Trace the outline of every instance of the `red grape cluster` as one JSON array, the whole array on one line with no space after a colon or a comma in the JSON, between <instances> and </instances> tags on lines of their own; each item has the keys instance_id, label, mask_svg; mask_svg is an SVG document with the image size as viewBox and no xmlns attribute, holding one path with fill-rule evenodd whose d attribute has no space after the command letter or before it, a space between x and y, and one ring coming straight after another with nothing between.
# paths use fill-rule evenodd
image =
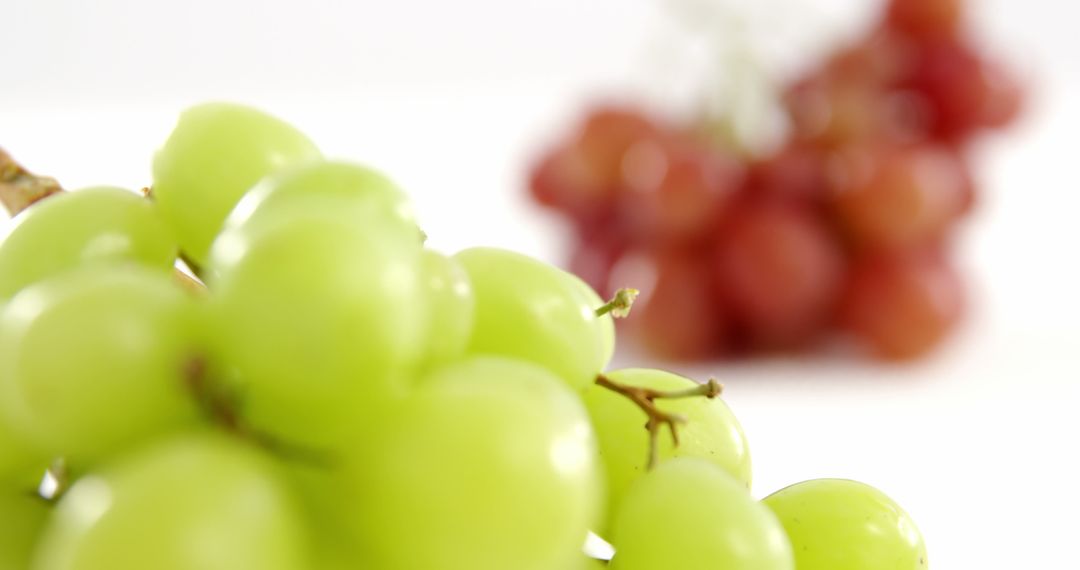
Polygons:
<instances>
[{"instance_id":1,"label":"red grape cluster","mask_svg":"<svg viewBox=\"0 0 1080 570\"><path fill-rule=\"evenodd\" d=\"M976 192L964 150L979 133L1004 126L1018 115L1023 94L1016 79L977 51L963 31L963 0L890 0L878 25L864 38L833 53L824 64L787 86L783 99L792 129L778 151L765 158L745 159L730 149L648 115L634 107L596 106L573 133L545 155L531 174L530 187L534 199L571 219L579 239L569 267L604 294L626 284L642 288L643 295L626 325L640 344L665 358L687 359L811 348L843 331L883 359L917 358L939 344L962 315L964 289L947 256L950 229L972 208Z\"/></svg>"}]
</instances>

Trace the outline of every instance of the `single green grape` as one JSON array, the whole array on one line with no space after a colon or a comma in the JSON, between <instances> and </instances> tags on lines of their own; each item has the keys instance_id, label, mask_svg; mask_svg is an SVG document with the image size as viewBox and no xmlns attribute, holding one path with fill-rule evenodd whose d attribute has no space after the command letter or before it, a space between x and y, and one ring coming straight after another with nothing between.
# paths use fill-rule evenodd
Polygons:
<instances>
[{"instance_id":1,"label":"single green grape","mask_svg":"<svg viewBox=\"0 0 1080 570\"><path fill-rule=\"evenodd\" d=\"M137 267L95 267L67 273L22 290L0 313L0 416L49 456L63 456L80 462L94 460L195 418L196 411L185 386L184 366L193 349L195 333L189 314L191 299L172 282L169 276Z\"/></svg>"},{"instance_id":2,"label":"single green grape","mask_svg":"<svg viewBox=\"0 0 1080 570\"><path fill-rule=\"evenodd\" d=\"M245 194L225 222L225 227L234 227L249 223L251 219L277 209L291 210L304 207L305 202L315 197L340 199L343 210L338 213L362 225L371 216L389 219L395 219L404 224L415 226L416 220L413 207L408 197L396 184L383 174L366 166L342 161L317 161L286 170L266 178Z\"/></svg>"},{"instance_id":3,"label":"single green grape","mask_svg":"<svg viewBox=\"0 0 1080 570\"><path fill-rule=\"evenodd\" d=\"M554 372L575 389L585 388L605 368L611 356L614 325L609 315L598 316L594 313L603 303L591 290L562 270L521 254L494 248L472 248L460 252L454 256L465 269L473 286L476 301L475 320L468 351L474 354L491 354L512 357L537 363Z\"/></svg>"},{"instance_id":4,"label":"single green grape","mask_svg":"<svg viewBox=\"0 0 1080 570\"><path fill-rule=\"evenodd\" d=\"M665 427L658 439L660 461L675 457L696 457L717 465L749 489L752 476L750 452L746 437L740 423L722 399L698 396L689 398L657 399L654 404L661 411L679 415L687 420L678 427L680 444L677 448ZM643 427L648 418L643 410L626 397L594 383L583 392L583 400L589 412L599 443L599 452L607 478L609 518L618 508L630 486L646 473L649 450L648 431ZM623 385L666 391L679 391L698 386L693 380L665 371L652 369L624 369L605 373L606 378Z\"/></svg>"},{"instance_id":5,"label":"single green grape","mask_svg":"<svg viewBox=\"0 0 1080 570\"><path fill-rule=\"evenodd\" d=\"M23 570L29 567L31 557L40 533L51 510L47 501L25 489L9 487L0 479L0 570Z\"/></svg>"},{"instance_id":6,"label":"single green grape","mask_svg":"<svg viewBox=\"0 0 1080 570\"><path fill-rule=\"evenodd\" d=\"M308 570L306 531L300 526L297 510L269 461L255 450L234 439L208 434L190 434L155 444L94 475L83 476L62 498L37 550L33 570Z\"/></svg>"},{"instance_id":7,"label":"single green grape","mask_svg":"<svg viewBox=\"0 0 1080 570\"><path fill-rule=\"evenodd\" d=\"M162 215L175 232L182 250L199 265L205 263L208 250L226 217L243 195L263 178L289 167L319 159L321 155L313 143L303 134L287 123L253 108L229 103L209 103L193 107L183 112L168 139L155 156L153 164L153 198Z\"/></svg>"},{"instance_id":8,"label":"single green grape","mask_svg":"<svg viewBox=\"0 0 1080 570\"><path fill-rule=\"evenodd\" d=\"M177 252L176 244L167 227L149 202L137 194L119 188L99 187L55 195L35 204L12 220L0 242L0 300L9 298L26 286L54 275L88 264L137 264L168 271L173 268Z\"/></svg>"},{"instance_id":9,"label":"single green grape","mask_svg":"<svg viewBox=\"0 0 1080 570\"><path fill-rule=\"evenodd\" d=\"M260 431L299 445L329 447L349 438L358 423L375 421L389 401L399 396L411 381L407 376L419 359L424 331L424 306L418 268L420 247L416 235L399 224L371 219L362 228L343 224L331 215L293 219L251 241L226 271L221 271L213 283L210 310L215 345L222 362L234 367L242 382L244 418Z\"/></svg>"},{"instance_id":10,"label":"single green grape","mask_svg":"<svg viewBox=\"0 0 1080 570\"><path fill-rule=\"evenodd\" d=\"M475 307L475 300L469 276L456 259L430 249L424 249L421 254L420 267L423 292L428 310L424 363L429 368L450 361L463 355L469 342L473 326Z\"/></svg>"},{"instance_id":11,"label":"single green grape","mask_svg":"<svg viewBox=\"0 0 1080 570\"><path fill-rule=\"evenodd\" d=\"M496 357L471 357L436 370L354 456L342 480L360 544L370 556L369 567L384 570L545 570L569 568L582 556L581 547L602 501L597 469L593 436L586 414L577 397L559 378L535 364Z\"/></svg>"},{"instance_id":12,"label":"single green grape","mask_svg":"<svg viewBox=\"0 0 1080 570\"><path fill-rule=\"evenodd\" d=\"M204 275L212 286L219 273L228 272L253 242L282 226L304 219L326 220L332 218L336 223L362 230L373 224L377 226L398 225L402 234L410 234L420 244L420 233L407 196L383 175L365 167L348 163L315 161L285 171L265 179L244 196L225 222L223 229L212 245Z\"/></svg>"},{"instance_id":13,"label":"single green grape","mask_svg":"<svg viewBox=\"0 0 1080 570\"><path fill-rule=\"evenodd\" d=\"M798 570L921 570L928 567L926 548L921 534L908 514L884 493L866 484L844 479L816 479L802 482L780 490L764 499L763 503L775 513L783 525L794 548Z\"/></svg>"},{"instance_id":14,"label":"single green grape","mask_svg":"<svg viewBox=\"0 0 1080 570\"><path fill-rule=\"evenodd\" d=\"M627 492L613 520L610 539L616 550L611 566L612 570L655 570L663 568L676 568L683 570L795 570L791 546L782 527L773 514L749 495L743 483L712 463L697 458L683 457L663 462L635 482Z\"/></svg>"},{"instance_id":15,"label":"single green grape","mask_svg":"<svg viewBox=\"0 0 1080 570\"><path fill-rule=\"evenodd\" d=\"M328 461L308 461L279 453L277 466L299 508L304 527L308 529L311 543L312 570L346 570L367 569L362 563L363 558L348 524L357 505L343 499L340 481L340 463L335 455Z\"/></svg>"}]
</instances>

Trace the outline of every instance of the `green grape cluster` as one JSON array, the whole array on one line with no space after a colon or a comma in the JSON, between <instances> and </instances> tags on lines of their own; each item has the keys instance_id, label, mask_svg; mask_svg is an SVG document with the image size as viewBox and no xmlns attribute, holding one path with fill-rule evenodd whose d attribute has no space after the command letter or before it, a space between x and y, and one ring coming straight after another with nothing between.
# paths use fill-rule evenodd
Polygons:
<instances>
[{"instance_id":1,"label":"green grape cluster","mask_svg":"<svg viewBox=\"0 0 1080 570\"><path fill-rule=\"evenodd\" d=\"M108 187L51 196L17 215L0 241L0 570L575 570L607 566L623 570L916 570L927 566L922 538L907 514L877 490L850 481L810 480L757 502L750 493L751 467L747 438L714 379L702 384L658 369L607 370L615 347L613 316L625 313L633 295L627 290L607 304L575 276L531 258L498 248L474 248L448 255L426 247L408 198L389 178L363 165L324 159L303 133L260 111L232 104L206 104L185 112L155 159L153 189L144 196ZM609 563L588 557L582 547L590 530L608 540L616 553Z\"/></svg>"}]
</instances>

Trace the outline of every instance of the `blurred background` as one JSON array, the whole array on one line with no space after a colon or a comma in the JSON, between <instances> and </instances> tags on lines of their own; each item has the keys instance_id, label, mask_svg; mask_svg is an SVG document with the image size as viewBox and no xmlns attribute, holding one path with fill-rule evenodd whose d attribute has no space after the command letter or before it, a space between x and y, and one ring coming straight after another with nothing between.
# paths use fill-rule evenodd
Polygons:
<instances>
[{"instance_id":1,"label":"blurred background","mask_svg":"<svg viewBox=\"0 0 1080 570\"><path fill-rule=\"evenodd\" d=\"M412 195L432 246L448 252L476 244L502 245L563 265L579 238L570 223L529 197L529 177L541 157L566 139L595 105L617 103L669 124L690 125L706 114L725 114L738 146L761 154L785 140L780 91L822 66L829 56L867 36L881 18L884 2L857 0L560 0L500 2L495 0L314 1L149 1L3 0L0 42L0 144L33 171L57 177L68 189L105 183L138 189L150 180L150 160L182 108L205 100L230 99L260 107L302 128L330 156L353 159L383 169ZM978 136L964 147L979 199L949 234L949 263L965 282L966 316L934 350L910 362L894 363L830 350L671 362L628 344L618 361L671 367L700 379L715 375L727 385L726 397L746 427L754 453L756 496L811 477L837 476L863 480L885 490L909 510L924 532L935 568L1073 568L1080 558L1072 545L1080 531L1076 436L1080 434L1080 223L1080 178L1073 154L1080 117L1080 38L1074 29L1080 7L1051 1L969 0L964 25L979 56L1007 65L1023 88L1023 111L1008 128Z\"/></svg>"}]
</instances>

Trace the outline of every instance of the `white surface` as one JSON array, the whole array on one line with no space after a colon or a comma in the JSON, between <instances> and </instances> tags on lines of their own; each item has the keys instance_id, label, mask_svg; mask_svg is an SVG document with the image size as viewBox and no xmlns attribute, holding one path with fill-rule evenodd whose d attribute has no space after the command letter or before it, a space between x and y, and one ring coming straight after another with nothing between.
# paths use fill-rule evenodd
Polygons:
<instances>
[{"instance_id":1,"label":"white surface","mask_svg":"<svg viewBox=\"0 0 1080 570\"><path fill-rule=\"evenodd\" d=\"M231 98L257 104L303 127L329 155L363 160L386 170L413 194L433 246L446 250L493 243L557 260L559 226L530 208L521 193L521 172L539 143L571 120L588 95L619 93L618 85L633 85L656 98L680 86L649 84L664 35L655 4L646 0L500 2L496 0L376 2L210 2L45 1L2 3L4 31L0 36L0 143L31 167L73 187L107 183L136 188L148 182L150 158L182 106L208 98ZM1080 533L1080 471L1075 460L1080 424L1080 181L1075 156L1080 94L1075 4L1044 0L1021 3L989 0L980 4L979 31L1016 57L1033 79L1034 104L1018 130L982 149L983 207L963 235L961 258L972 283L974 313L961 334L935 358L911 367L891 368L818 361L699 366L687 371L697 376L716 375L728 385L727 398L744 423L755 454L758 495L809 477L838 476L860 479L885 489L910 510L928 539L933 569L1079 568L1080 557L1074 545ZM813 11L795 0L770 0L753 5L750 30L776 30L756 47L777 70L820 48L831 33L850 33L872 8L855 0L830 0Z\"/></svg>"}]
</instances>

